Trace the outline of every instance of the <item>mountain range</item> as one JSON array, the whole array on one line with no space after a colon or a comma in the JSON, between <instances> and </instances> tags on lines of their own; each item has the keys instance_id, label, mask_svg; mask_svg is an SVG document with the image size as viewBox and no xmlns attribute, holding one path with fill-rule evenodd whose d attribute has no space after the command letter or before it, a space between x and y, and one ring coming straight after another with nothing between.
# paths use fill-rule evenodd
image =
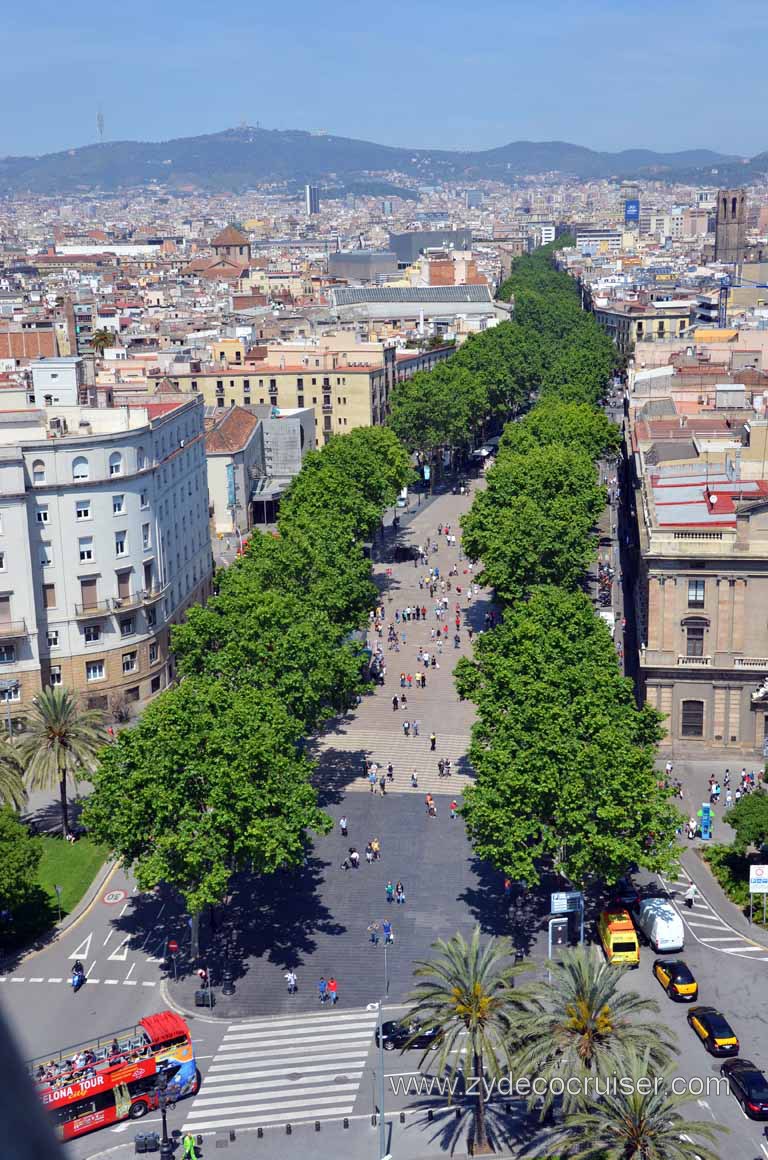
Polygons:
<instances>
[{"instance_id":1,"label":"mountain range","mask_svg":"<svg viewBox=\"0 0 768 1160\"><path fill-rule=\"evenodd\" d=\"M768 170L768 152L749 161L704 149L666 153L634 148L615 153L601 152L569 143L520 141L481 151L457 151L387 146L350 138L300 131L242 127L207 135L156 142L125 141L96 144L40 156L0 157L0 193L72 194L83 191L108 191L159 184L176 190L240 191L266 181L289 186L307 181L321 181L336 187L355 187L362 193L368 181L380 187L383 179L394 183L390 191L442 180L470 181L492 179L512 182L521 177L552 172L581 179L618 178L650 178L714 183L743 182Z\"/></svg>"}]
</instances>

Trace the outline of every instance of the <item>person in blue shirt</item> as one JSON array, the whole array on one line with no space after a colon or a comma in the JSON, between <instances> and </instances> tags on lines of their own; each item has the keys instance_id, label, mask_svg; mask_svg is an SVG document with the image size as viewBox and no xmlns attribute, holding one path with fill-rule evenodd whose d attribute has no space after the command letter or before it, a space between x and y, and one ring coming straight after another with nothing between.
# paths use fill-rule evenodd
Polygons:
<instances>
[{"instance_id":1,"label":"person in blue shirt","mask_svg":"<svg viewBox=\"0 0 768 1160\"><path fill-rule=\"evenodd\" d=\"M327 996L327 982L325 978L321 977L318 983L318 987L319 997L321 1003L325 1003Z\"/></svg>"}]
</instances>

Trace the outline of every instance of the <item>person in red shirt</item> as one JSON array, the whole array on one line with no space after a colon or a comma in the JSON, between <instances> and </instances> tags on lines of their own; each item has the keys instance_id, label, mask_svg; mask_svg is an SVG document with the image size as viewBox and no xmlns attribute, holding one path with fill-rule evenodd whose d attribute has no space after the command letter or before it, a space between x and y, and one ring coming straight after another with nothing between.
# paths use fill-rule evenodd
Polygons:
<instances>
[{"instance_id":1,"label":"person in red shirt","mask_svg":"<svg viewBox=\"0 0 768 1160\"><path fill-rule=\"evenodd\" d=\"M455 820L456 814L457 808L458 808L456 800L452 800L450 804L450 818Z\"/></svg>"},{"instance_id":2,"label":"person in red shirt","mask_svg":"<svg viewBox=\"0 0 768 1160\"><path fill-rule=\"evenodd\" d=\"M327 985L327 990L330 1000L332 1006L336 1004L338 1000L338 984L335 977L331 976L328 980Z\"/></svg>"}]
</instances>

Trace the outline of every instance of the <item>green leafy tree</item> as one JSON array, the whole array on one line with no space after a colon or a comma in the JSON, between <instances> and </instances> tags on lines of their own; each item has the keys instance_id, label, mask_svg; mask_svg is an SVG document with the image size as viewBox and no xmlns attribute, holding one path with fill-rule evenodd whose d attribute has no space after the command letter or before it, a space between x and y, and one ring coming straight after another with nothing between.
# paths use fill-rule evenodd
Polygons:
<instances>
[{"instance_id":1,"label":"green leafy tree","mask_svg":"<svg viewBox=\"0 0 768 1160\"><path fill-rule=\"evenodd\" d=\"M768 794L763 789L746 795L725 814L725 819L735 832L734 847L740 852L745 853L749 848L762 849L768 842Z\"/></svg>"},{"instance_id":2,"label":"green leafy tree","mask_svg":"<svg viewBox=\"0 0 768 1160\"><path fill-rule=\"evenodd\" d=\"M438 450L468 447L485 420L488 409L488 398L486 388L477 375L466 369L454 358L438 364L432 371L416 373L411 379L396 385L391 394L389 424L396 435L410 451L420 453L424 459L434 464Z\"/></svg>"},{"instance_id":3,"label":"green leafy tree","mask_svg":"<svg viewBox=\"0 0 768 1160\"><path fill-rule=\"evenodd\" d=\"M660 1071L655 1065L649 1050L637 1045L630 1050L616 1084L567 1116L564 1124L556 1133L553 1142L563 1160L720 1160L724 1153L721 1147L713 1147L728 1130L725 1126L710 1121L690 1120L683 1109L692 1102L688 1094L674 1094L670 1087L671 1069Z\"/></svg>"},{"instance_id":4,"label":"green leafy tree","mask_svg":"<svg viewBox=\"0 0 768 1160\"><path fill-rule=\"evenodd\" d=\"M616 454L619 450L620 436L618 427L606 417L604 413L585 403L562 402L558 399L548 397L540 402L516 423L507 425L500 443L499 452L527 453L538 447L553 444L559 444L567 448L583 452L594 462L604 456Z\"/></svg>"},{"instance_id":5,"label":"green leafy tree","mask_svg":"<svg viewBox=\"0 0 768 1160\"><path fill-rule=\"evenodd\" d=\"M91 771L95 766L98 753L107 741L103 716L99 710L85 709L76 693L62 686L55 686L43 690L34 698L32 710L28 717L26 730L16 743L19 756L25 768L25 777L30 788L37 790L58 789L60 801L63 835L70 833L67 795L69 779L76 784L80 776Z\"/></svg>"},{"instance_id":6,"label":"green leafy tree","mask_svg":"<svg viewBox=\"0 0 768 1160\"><path fill-rule=\"evenodd\" d=\"M94 331L91 340L91 346L93 350L99 357L103 356L104 350L113 346L115 342L115 333L109 329L104 328Z\"/></svg>"},{"instance_id":7,"label":"green leafy tree","mask_svg":"<svg viewBox=\"0 0 768 1160\"><path fill-rule=\"evenodd\" d=\"M94 788L83 814L90 833L134 869L140 888L147 890L164 881L182 892L193 915L223 899L232 873L248 868L261 875L302 862L309 830L325 833L332 823L319 808L309 779L311 764L299 754L299 727L276 698L254 688L233 688L227 683L191 676L149 705L135 727L121 733L114 745L105 750L93 778Z\"/></svg>"},{"instance_id":8,"label":"green leafy tree","mask_svg":"<svg viewBox=\"0 0 768 1160\"><path fill-rule=\"evenodd\" d=\"M486 1072L497 1078L510 1061L510 1034L513 1014L526 1006L527 994L522 988L515 989L511 946L507 939L490 939L483 943L478 925L468 943L459 932L447 940L439 939L431 945L435 955L430 960L417 960L414 973L419 982L412 993L410 1015L425 1029L436 1029L441 1033L421 1058L421 1067L427 1061L441 1074L446 1071L455 1079L460 1070L476 1079L474 1101L474 1151L483 1151L487 1146L485 1107L487 1097L480 1080Z\"/></svg>"},{"instance_id":9,"label":"green leafy tree","mask_svg":"<svg viewBox=\"0 0 768 1160\"><path fill-rule=\"evenodd\" d=\"M565 593L551 587L534 590L528 602L508 609L500 626L477 639L474 660L462 660L455 671L459 694L474 701L478 713L469 753L477 779L466 791L463 812L476 853L515 880L538 883L543 859L554 859L562 875L581 885L591 877L612 882L633 863L658 871L674 865L674 838L681 819L666 793L658 788L653 749L660 736L660 715L647 706L637 710L631 682L620 676L611 636L584 593Z\"/></svg>"},{"instance_id":10,"label":"green leafy tree","mask_svg":"<svg viewBox=\"0 0 768 1160\"><path fill-rule=\"evenodd\" d=\"M41 856L40 842L31 837L28 830L18 819L9 806L0 807L0 909L12 912L29 899L36 889L36 874Z\"/></svg>"},{"instance_id":11,"label":"green leafy tree","mask_svg":"<svg viewBox=\"0 0 768 1160\"><path fill-rule=\"evenodd\" d=\"M7 805L18 811L23 808L27 800L27 794L23 779L24 769L18 750L14 743L4 737L0 742L0 805Z\"/></svg>"},{"instance_id":12,"label":"green leafy tree","mask_svg":"<svg viewBox=\"0 0 768 1160\"><path fill-rule=\"evenodd\" d=\"M675 1039L658 1021L658 1003L625 988L623 984L624 971L598 957L592 948L581 947L566 951L562 958L549 963L548 979L535 988L535 1003L517 1012L513 1020L514 1066L517 1074L541 1077L547 1086L542 1109L547 1111L554 1100L549 1086L553 1079L578 1081L563 1094L566 1111L579 1107L589 1080L622 1074L629 1052L648 1050L649 1062L657 1072L672 1060Z\"/></svg>"}]
</instances>

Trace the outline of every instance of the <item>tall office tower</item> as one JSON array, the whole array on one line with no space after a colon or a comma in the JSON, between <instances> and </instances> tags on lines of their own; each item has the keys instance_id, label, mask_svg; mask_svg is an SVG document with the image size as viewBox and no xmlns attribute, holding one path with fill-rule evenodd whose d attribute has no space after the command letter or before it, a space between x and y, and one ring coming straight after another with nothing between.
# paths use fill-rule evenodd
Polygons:
<instances>
[{"instance_id":1,"label":"tall office tower","mask_svg":"<svg viewBox=\"0 0 768 1160\"><path fill-rule=\"evenodd\" d=\"M305 207L307 216L317 215L320 211L320 200L319 189L318 185L308 184L305 187Z\"/></svg>"},{"instance_id":2,"label":"tall office tower","mask_svg":"<svg viewBox=\"0 0 768 1160\"><path fill-rule=\"evenodd\" d=\"M715 261L740 266L743 260L745 243L746 221L746 190L740 189L719 190L717 197L717 208L715 246Z\"/></svg>"},{"instance_id":3,"label":"tall office tower","mask_svg":"<svg viewBox=\"0 0 768 1160\"><path fill-rule=\"evenodd\" d=\"M483 191L476 189L469 189L465 191L465 204L467 209L472 209L481 208L483 204Z\"/></svg>"},{"instance_id":4,"label":"tall office tower","mask_svg":"<svg viewBox=\"0 0 768 1160\"><path fill-rule=\"evenodd\" d=\"M633 183L623 183L621 189L621 199L623 207L624 224L626 229L639 229L640 221L640 212L639 189L637 185Z\"/></svg>"}]
</instances>

